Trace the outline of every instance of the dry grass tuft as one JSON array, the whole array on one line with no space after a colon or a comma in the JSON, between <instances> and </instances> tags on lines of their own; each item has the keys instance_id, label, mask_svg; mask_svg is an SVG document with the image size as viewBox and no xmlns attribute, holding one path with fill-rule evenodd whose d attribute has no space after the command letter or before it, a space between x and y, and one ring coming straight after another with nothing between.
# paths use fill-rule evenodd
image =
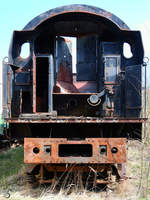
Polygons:
<instances>
[{"instance_id":1,"label":"dry grass tuft","mask_svg":"<svg viewBox=\"0 0 150 200\"><path fill-rule=\"evenodd\" d=\"M114 191L110 189L104 190L98 193L95 189L91 190L87 190L83 189L82 184L80 181L80 177L78 174L76 180L76 185L71 178L70 173L68 173L67 177L62 185L61 189L57 191L56 189L57 187L55 183L53 186L40 186L34 190L26 184L24 175L24 169L20 170L17 175L12 176L7 178L7 184L8 188L1 190L0 195L0 200L4 200L8 199L9 194L10 195L9 200L22 200L20 199L29 200L74 200L78 199L83 200L113 200L146 200L150 199L150 176L149 172L150 158L150 147L146 144L144 144L139 141L130 140L128 143L128 152L127 154L128 158L126 170L126 174L130 178L115 186L115 190ZM146 196L146 198L141 198L141 196Z\"/></svg>"}]
</instances>

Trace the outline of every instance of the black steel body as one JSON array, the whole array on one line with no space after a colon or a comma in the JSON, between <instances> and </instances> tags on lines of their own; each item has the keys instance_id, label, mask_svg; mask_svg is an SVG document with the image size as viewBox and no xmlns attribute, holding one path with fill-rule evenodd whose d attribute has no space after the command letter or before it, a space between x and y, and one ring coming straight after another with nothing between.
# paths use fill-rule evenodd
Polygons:
<instances>
[{"instance_id":1,"label":"black steel body","mask_svg":"<svg viewBox=\"0 0 150 200\"><path fill-rule=\"evenodd\" d=\"M143 61L143 49L140 32L138 31L132 31L118 18L112 14L98 8L82 5L73 5L71 6L65 6L51 10L35 18L25 26L25 28L21 31L14 31L9 51L9 65L4 67L4 95L3 108L4 118L18 117L22 113L33 113L33 100L34 96L33 92L33 78L34 58L38 63L47 62L47 66L49 61L46 61L51 56L50 65L56 65L56 62L59 62L56 56L56 37L63 36L77 37L77 73L76 77L77 81L85 81L94 82L90 93L98 93L105 88L111 86L114 93L110 99L113 98L114 104L114 115L118 117L122 117L126 118L131 117L140 117L141 105L141 65ZM30 56L24 60L21 56L20 58L21 47L24 42L30 43ZM128 59L123 56L123 45L125 42L129 43L131 47L132 57ZM96 116L101 117L105 116L101 110L105 111L105 108L101 108L95 109L101 113ZM56 83L56 70L54 70L53 77L55 83ZM49 69L45 69L45 72L36 72L39 73L47 74ZM44 56L46 60L40 61L40 56ZM111 64L114 65L114 69L109 69ZM44 112L48 112L48 108L45 108ZM48 90L48 81L47 79L46 86ZM22 105L20 105L20 100L22 97ZM111 73L114 73L114 77L111 77ZM47 98L53 94L48 94L46 98ZM56 99L56 107L59 103ZM51 69L54 66L46 67ZM9 81L9 85L7 88L6 86ZM52 105L48 105L47 107L52 107ZM49 85L55 84L50 82ZM51 100L48 104L52 104ZM6 77L8 72L9 76ZM93 52L91 55L91 49ZM37 77L42 79L43 77ZM63 98L65 102L67 100Z\"/></svg>"},{"instance_id":2,"label":"black steel body","mask_svg":"<svg viewBox=\"0 0 150 200\"><path fill-rule=\"evenodd\" d=\"M88 141L87 147L83 146L82 147L86 153L88 147L93 148L94 143L98 144L95 138L105 138L105 142L110 138L136 138L141 139L143 118L142 115L142 80L143 48L140 31L131 31L124 22L114 15L108 12L96 7L84 5L69 5L50 10L38 16L32 20L20 31L14 31L10 45L8 63L4 63L3 68L3 117L9 123L12 137L52 138L56 138L56 144L60 142L62 137L67 139L66 145L61 145L60 155L65 156L66 149L70 148L68 140L73 140L71 148L75 148L75 141L77 141L77 146ZM20 57L21 48L24 43L28 43L30 47L30 55L26 58ZM124 46L127 42L131 57L125 57ZM94 163L99 163L97 156L90 160ZM72 153L82 157L76 148ZM120 151L120 160L115 162L124 162ZM76 45L72 47L74 39ZM92 156L92 149L88 156ZM100 148L106 147L106 145L101 145ZM44 146L46 140L42 140ZM114 144L120 145L114 140ZM56 157L52 162L57 161ZM120 144L125 144L122 140ZM33 151L38 150L33 147ZM91 138L91 147L89 142ZM76 56L73 55L75 50ZM48 140L52 143L53 140ZM126 150L123 150L124 155ZM105 154L101 151L100 154ZM75 58L76 62L72 59ZM71 163L75 161L71 160Z\"/></svg>"}]
</instances>

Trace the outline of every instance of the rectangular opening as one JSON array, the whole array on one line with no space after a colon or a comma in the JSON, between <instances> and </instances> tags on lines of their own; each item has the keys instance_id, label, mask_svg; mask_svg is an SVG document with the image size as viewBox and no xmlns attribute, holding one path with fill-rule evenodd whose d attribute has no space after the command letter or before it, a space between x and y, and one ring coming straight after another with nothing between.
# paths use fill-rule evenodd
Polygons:
<instances>
[{"instance_id":1,"label":"rectangular opening","mask_svg":"<svg viewBox=\"0 0 150 200\"><path fill-rule=\"evenodd\" d=\"M98 86L96 81L99 77L99 75L97 71L97 46L96 48L97 40L97 36L93 35L94 36L72 37L58 36L57 35L56 40L55 59L56 57L55 64L56 90L54 90L54 93L62 93L66 94L77 93L81 94L82 93L95 93L99 92L97 90Z\"/></svg>"},{"instance_id":2,"label":"rectangular opening","mask_svg":"<svg viewBox=\"0 0 150 200\"><path fill-rule=\"evenodd\" d=\"M60 144L59 147L59 157L71 157L69 156L76 157L92 157L92 145L90 144Z\"/></svg>"},{"instance_id":3,"label":"rectangular opening","mask_svg":"<svg viewBox=\"0 0 150 200\"><path fill-rule=\"evenodd\" d=\"M49 58L47 57L37 57L36 60L36 111L39 112L48 112L48 80L49 62Z\"/></svg>"},{"instance_id":4,"label":"rectangular opening","mask_svg":"<svg viewBox=\"0 0 150 200\"><path fill-rule=\"evenodd\" d=\"M29 91L23 91L22 94L22 113L31 113L32 109L32 105L30 93Z\"/></svg>"}]
</instances>

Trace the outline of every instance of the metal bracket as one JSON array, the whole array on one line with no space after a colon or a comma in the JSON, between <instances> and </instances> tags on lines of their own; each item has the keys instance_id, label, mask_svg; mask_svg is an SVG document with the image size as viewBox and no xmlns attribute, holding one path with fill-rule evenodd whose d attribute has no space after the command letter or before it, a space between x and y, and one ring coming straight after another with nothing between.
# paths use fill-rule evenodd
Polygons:
<instances>
[{"instance_id":1,"label":"metal bracket","mask_svg":"<svg viewBox=\"0 0 150 200\"><path fill-rule=\"evenodd\" d=\"M87 100L88 104L92 106L97 106L101 103L101 99L100 98L105 95L105 88L104 90L97 94L94 94L90 96Z\"/></svg>"}]
</instances>

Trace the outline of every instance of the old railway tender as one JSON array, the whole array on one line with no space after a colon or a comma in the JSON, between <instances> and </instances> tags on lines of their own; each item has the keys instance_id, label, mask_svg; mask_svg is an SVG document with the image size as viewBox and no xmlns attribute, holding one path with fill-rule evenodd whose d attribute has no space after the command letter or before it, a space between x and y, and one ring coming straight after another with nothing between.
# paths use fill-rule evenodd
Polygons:
<instances>
[{"instance_id":1,"label":"old railway tender","mask_svg":"<svg viewBox=\"0 0 150 200\"><path fill-rule=\"evenodd\" d=\"M124 22L114 15L106 11L96 7L84 5L69 5L50 10L36 17L32 20L20 31L14 31L10 45L9 52L8 63L4 62L3 75L4 84L3 85L3 114L4 118L9 124L11 137L18 138L24 138L24 161L27 165L27 173L38 178L39 183L52 182L53 178L64 171L80 171L84 174L92 169L96 172L96 181L99 183L106 183L112 180L111 175L113 174L118 181L123 175L126 158L126 138L136 138L141 139L141 132L143 120L141 116L142 107L141 94L141 72L143 60L143 49L140 31L131 31ZM29 56L25 58L21 57L22 46L25 42L29 45ZM127 44L129 48L128 52L124 51Z\"/></svg>"}]
</instances>

